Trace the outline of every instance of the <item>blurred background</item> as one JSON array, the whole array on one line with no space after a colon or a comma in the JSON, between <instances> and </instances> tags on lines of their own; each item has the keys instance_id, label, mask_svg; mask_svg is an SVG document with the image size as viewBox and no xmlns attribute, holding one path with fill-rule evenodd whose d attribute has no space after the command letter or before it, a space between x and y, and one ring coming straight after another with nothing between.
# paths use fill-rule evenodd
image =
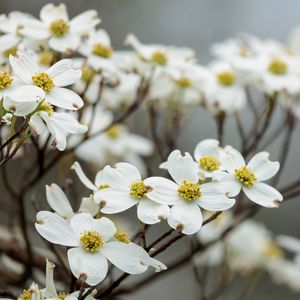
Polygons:
<instances>
[{"instance_id":1,"label":"blurred background","mask_svg":"<svg viewBox=\"0 0 300 300\"><path fill-rule=\"evenodd\" d=\"M70 17L75 16L85 10L90 9L96 9L102 21L101 25L110 34L114 48L123 49L123 41L126 34L132 32L144 43L160 43L170 45L191 47L196 51L200 64L207 64L211 58L208 50L212 44L242 32L248 32L262 38L273 38L284 42L292 29L300 24L300 0L294 0L277 1L271 0L140 0L74 0L56 1L34 0L12 0L8 1L0 0L0 13L8 13L13 10L18 10L38 15L42 6L49 2L58 3L64 2L68 7ZM133 300L154 299L172 300L177 299L200 299L198 288L194 281L192 270L188 268L184 268L154 282L145 289L124 298ZM291 234L300 237L298 214L300 207L299 201L295 199L277 209L268 210L264 209L258 214L257 218L266 224L273 232L283 234ZM198 117L194 117L187 123L180 140L180 148L185 151L192 151L199 140L209 137L216 137L215 125L211 117L199 109ZM299 295L294 294L284 287L272 285L266 277L258 286L256 290L249 299L299 299ZM299 177L299 137L299 127L294 133L293 142L281 185ZM234 122L230 119L226 126L225 142L237 147L239 146L238 136L234 129ZM275 160L277 156L277 150L282 140L278 139L270 148L271 158ZM240 286L236 285L226 299L234 299ZM173 251L174 255L181 251L179 242ZM247 129L247 115L244 115L245 125ZM138 128L148 127L146 123L142 125ZM167 258L171 258L172 254L168 253ZM135 125L131 130L136 131ZM139 118L135 122L143 121ZM44 192L43 186L40 191ZM281 115L277 115L278 120Z\"/></svg>"}]
</instances>

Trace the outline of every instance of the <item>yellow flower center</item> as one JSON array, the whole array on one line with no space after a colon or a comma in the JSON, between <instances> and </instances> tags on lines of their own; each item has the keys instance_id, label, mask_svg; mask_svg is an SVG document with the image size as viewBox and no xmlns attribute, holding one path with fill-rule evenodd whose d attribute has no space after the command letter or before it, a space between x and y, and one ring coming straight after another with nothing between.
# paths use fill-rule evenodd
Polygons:
<instances>
[{"instance_id":1,"label":"yellow flower center","mask_svg":"<svg viewBox=\"0 0 300 300\"><path fill-rule=\"evenodd\" d=\"M201 197L201 186L196 182L185 180L180 184L180 185L177 191L178 191L178 193L185 201L189 202L194 201Z\"/></svg>"},{"instance_id":2,"label":"yellow flower center","mask_svg":"<svg viewBox=\"0 0 300 300\"><path fill-rule=\"evenodd\" d=\"M224 71L217 74L217 78L220 84L224 86L230 86L234 84L236 79L236 77L234 73L230 71Z\"/></svg>"},{"instance_id":3,"label":"yellow flower center","mask_svg":"<svg viewBox=\"0 0 300 300\"><path fill-rule=\"evenodd\" d=\"M110 188L110 185L106 184L102 184L104 185L100 185L98 188L98 190L107 189L105 188Z\"/></svg>"},{"instance_id":4,"label":"yellow flower center","mask_svg":"<svg viewBox=\"0 0 300 300\"><path fill-rule=\"evenodd\" d=\"M58 298L61 300L65 300L65 298L70 294L67 293L62 292L58 293Z\"/></svg>"},{"instance_id":5,"label":"yellow flower center","mask_svg":"<svg viewBox=\"0 0 300 300\"><path fill-rule=\"evenodd\" d=\"M98 43L93 46L92 52L94 55L106 58L110 58L112 54L112 48L108 46L104 45L100 43Z\"/></svg>"},{"instance_id":6,"label":"yellow flower center","mask_svg":"<svg viewBox=\"0 0 300 300\"><path fill-rule=\"evenodd\" d=\"M51 91L55 86L55 85L53 81L47 73L43 72L38 72L36 75L32 76L32 80L36 86L37 86L41 88L47 93Z\"/></svg>"},{"instance_id":7,"label":"yellow flower center","mask_svg":"<svg viewBox=\"0 0 300 300\"><path fill-rule=\"evenodd\" d=\"M31 300L32 296L32 291L29 289L25 290L27 289L24 289L23 292L19 297L19 299L24 300Z\"/></svg>"},{"instance_id":8,"label":"yellow flower center","mask_svg":"<svg viewBox=\"0 0 300 300\"><path fill-rule=\"evenodd\" d=\"M84 67L82 70L82 72L81 79L86 82L91 82L94 77L95 73L93 69L88 67Z\"/></svg>"},{"instance_id":9,"label":"yellow flower center","mask_svg":"<svg viewBox=\"0 0 300 300\"><path fill-rule=\"evenodd\" d=\"M182 88L187 88L192 86L192 80L190 78L186 77L183 77L178 80L176 82L177 85Z\"/></svg>"},{"instance_id":10,"label":"yellow flower center","mask_svg":"<svg viewBox=\"0 0 300 300\"><path fill-rule=\"evenodd\" d=\"M151 57L154 62L160 65L166 65L168 60L166 54L160 51L155 51L154 53L153 51L152 57Z\"/></svg>"},{"instance_id":11,"label":"yellow flower center","mask_svg":"<svg viewBox=\"0 0 300 300\"><path fill-rule=\"evenodd\" d=\"M52 116L52 115L54 111L52 105L45 101L43 101L39 106L38 110L40 111L44 111L45 112L50 116Z\"/></svg>"},{"instance_id":12,"label":"yellow flower center","mask_svg":"<svg viewBox=\"0 0 300 300\"><path fill-rule=\"evenodd\" d=\"M3 52L3 57L8 58L10 55L15 56L16 56L18 48L16 47L18 46L14 46L8 49Z\"/></svg>"},{"instance_id":13,"label":"yellow flower center","mask_svg":"<svg viewBox=\"0 0 300 300\"><path fill-rule=\"evenodd\" d=\"M10 76L10 74L8 72L4 71L5 72L0 72L0 89L3 89L10 86L12 84L13 80L12 76Z\"/></svg>"},{"instance_id":14,"label":"yellow flower center","mask_svg":"<svg viewBox=\"0 0 300 300\"><path fill-rule=\"evenodd\" d=\"M115 238L119 241L123 243L126 243L127 244L131 242L129 238L127 233L118 229L117 229L114 235Z\"/></svg>"},{"instance_id":15,"label":"yellow flower center","mask_svg":"<svg viewBox=\"0 0 300 300\"><path fill-rule=\"evenodd\" d=\"M40 53L38 59L38 63L41 65L47 66L51 66L56 60L56 56L54 52L45 50Z\"/></svg>"},{"instance_id":16,"label":"yellow flower center","mask_svg":"<svg viewBox=\"0 0 300 300\"><path fill-rule=\"evenodd\" d=\"M56 37L62 37L66 35L69 31L70 26L69 25L66 21L62 19L60 19L53 21L50 25L50 32Z\"/></svg>"},{"instance_id":17,"label":"yellow flower center","mask_svg":"<svg viewBox=\"0 0 300 300\"><path fill-rule=\"evenodd\" d=\"M276 58L270 62L270 63L268 67L269 72L270 72L276 75L282 75L286 73L287 71L287 66L285 62L280 59Z\"/></svg>"},{"instance_id":18,"label":"yellow flower center","mask_svg":"<svg viewBox=\"0 0 300 300\"><path fill-rule=\"evenodd\" d=\"M245 166L235 169L235 175L238 181L239 181L244 185L248 187L254 186L253 185L254 183L257 179L253 171Z\"/></svg>"},{"instance_id":19,"label":"yellow flower center","mask_svg":"<svg viewBox=\"0 0 300 300\"><path fill-rule=\"evenodd\" d=\"M132 197L140 199L146 196L147 192L149 191L149 187L146 186L142 180L139 180L132 183L130 189L130 194Z\"/></svg>"},{"instance_id":20,"label":"yellow flower center","mask_svg":"<svg viewBox=\"0 0 300 300\"><path fill-rule=\"evenodd\" d=\"M220 163L218 159L213 156L208 155L206 156L202 156L199 161L200 166L204 169L208 171L212 171L216 170L220 167Z\"/></svg>"},{"instance_id":21,"label":"yellow flower center","mask_svg":"<svg viewBox=\"0 0 300 300\"><path fill-rule=\"evenodd\" d=\"M270 243L265 246L264 253L268 258L273 259L277 259L282 257L283 256L283 252L282 251L275 243Z\"/></svg>"},{"instance_id":22,"label":"yellow flower center","mask_svg":"<svg viewBox=\"0 0 300 300\"><path fill-rule=\"evenodd\" d=\"M80 240L83 247L87 252L91 252L93 253L99 251L100 247L104 244L104 240L103 238L98 232L94 231L86 231L80 236Z\"/></svg>"},{"instance_id":23,"label":"yellow flower center","mask_svg":"<svg viewBox=\"0 0 300 300\"><path fill-rule=\"evenodd\" d=\"M107 131L106 129L106 134L112 139L116 139L120 136L121 132L121 126L119 125L115 125L111 126Z\"/></svg>"}]
</instances>

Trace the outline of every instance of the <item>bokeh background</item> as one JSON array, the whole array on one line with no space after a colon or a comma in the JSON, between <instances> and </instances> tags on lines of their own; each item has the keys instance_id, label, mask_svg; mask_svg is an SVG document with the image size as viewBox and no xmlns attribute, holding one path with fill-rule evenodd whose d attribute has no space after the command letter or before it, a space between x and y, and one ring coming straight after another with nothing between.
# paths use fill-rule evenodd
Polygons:
<instances>
[{"instance_id":1,"label":"bokeh background","mask_svg":"<svg viewBox=\"0 0 300 300\"><path fill-rule=\"evenodd\" d=\"M108 31L111 36L114 48L119 49L123 48L123 40L127 33L135 33L140 40L146 43L151 42L190 47L196 51L200 63L205 64L211 59L209 48L211 44L217 42L241 32L247 32L263 38L273 38L284 42L292 29L300 24L300 0L152 0L64 0L72 17L87 9L96 9L102 20L102 27ZM199 292L191 269L186 267L157 281L135 294L123 298L132 300L155 299L171 300L176 299L200 299ZM268 210L263 208L257 217L276 233L284 234L291 234L300 237L299 224L300 199L295 199L277 209ZM180 149L191 152L199 140L209 137L216 137L215 126L211 117L199 109L194 117L189 119L180 139ZM260 283L250 299L291 299L299 299L299 296L282 287L271 284L268 278L264 278ZM41 0L0 0L0 13L8 13L13 10L19 10L37 15L41 7L49 1ZM299 153L299 127L294 133L292 146L286 168L282 178L282 183L292 181L299 177L299 168L300 164ZM229 120L226 126L225 142L237 147L239 143L233 120ZM278 139L269 149L272 158L276 159L282 139ZM241 285L237 284L225 299L236 299ZM183 250L179 242L176 248L165 256L169 259ZM246 128L250 126L246 112L243 118ZM277 122L282 116L277 114ZM142 122L142 118L138 118L136 122ZM137 128L142 128L148 126L145 124ZM58 4L63 1L51 1ZM1 198L4 193L0 192Z\"/></svg>"}]
</instances>

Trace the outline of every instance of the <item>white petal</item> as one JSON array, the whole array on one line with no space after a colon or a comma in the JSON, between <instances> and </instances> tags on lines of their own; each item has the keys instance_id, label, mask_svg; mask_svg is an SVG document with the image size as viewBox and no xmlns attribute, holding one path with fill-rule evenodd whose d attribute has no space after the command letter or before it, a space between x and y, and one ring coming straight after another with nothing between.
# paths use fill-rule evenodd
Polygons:
<instances>
[{"instance_id":1,"label":"white petal","mask_svg":"<svg viewBox=\"0 0 300 300\"><path fill-rule=\"evenodd\" d=\"M114 265L123 271L130 274L139 274L145 272L148 268L150 258L146 251L142 248L132 243L128 244L123 243L119 242L111 242L104 244L100 250L107 259Z\"/></svg>"},{"instance_id":2,"label":"white petal","mask_svg":"<svg viewBox=\"0 0 300 300\"><path fill-rule=\"evenodd\" d=\"M137 200L136 202L129 194L129 191L119 190L111 188L108 188L97 191L94 196L95 202L100 204L101 207L103 207L101 210L102 213L111 214L118 213L126 210L137 204Z\"/></svg>"},{"instance_id":3,"label":"white petal","mask_svg":"<svg viewBox=\"0 0 300 300\"><path fill-rule=\"evenodd\" d=\"M18 51L18 53L17 57L11 56L9 58L10 64L12 68L14 73L19 77L19 79L27 83L31 83L32 81L32 76L38 72L38 68L36 63L31 55L24 51Z\"/></svg>"},{"instance_id":4,"label":"white petal","mask_svg":"<svg viewBox=\"0 0 300 300\"><path fill-rule=\"evenodd\" d=\"M116 169L109 166L105 166L103 170L99 172L96 176L95 182L97 187L101 185L106 184L110 186L111 187L118 189L129 189L132 182L130 180L126 175L124 172L119 171L119 169Z\"/></svg>"},{"instance_id":5,"label":"white petal","mask_svg":"<svg viewBox=\"0 0 300 300\"><path fill-rule=\"evenodd\" d=\"M229 198L225 195L227 194L225 187L220 183L212 182L210 183L202 184L201 187L201 192L202 194L199 200L197 201L200 207L204 208L205 210L212 211L221 211L226 210L232 207L235 203L235 199Z\"/></svg>"},{"instance_id":6,"label":"white petal","mask_svg":"<svg viewBox=\"0 0 300 300\"><path fill-rule=\"evenodd\" d=\"M64 218L67 218L73 215L74 213L69 201L66 196L65 194L59 186L53 183L50 186L46 185L46 193L47 201L50 207L61 216Z\"/></svg>"},{"instance_id":7,"label":"white petal","mask_svg":"<svg viewBox=\"0 0 300 300\"><path fill-rule=\"evenodd\" d=\"M281 235L276 238L277 243L284 248L295 253L300 253L300 240L297 238L291 236Z\"/></svg>"},{"instance_id":8,"label":"white petal","mask_svg":"<svg viewBox=\"0 0 300 300\"><path fill-rule=\"evenodd\" d=\"M143 201L142 199L138 205L137 212L137 213L139 220L146 224L155 224L168 217L170 212L170 208L166 205L162 204L159 204L149 199L143 199Z\"/></svg>"},{"instance_id":9,"label":"white petal","mask_svg":"<svg viewBox=\"0 0 300 300\"><path fill-rule=\"evenodd\" d=\"M129 163L121 162L122 163L117 163L116 166L117 170L124 174L124 176L126 176L130 182L131 183L138 180L141 180L141 177L139 172L137 168Z\"/></svg>"},{"instance_id":10,"label":"white petal","mask_svg":"<svg viewBox=\"0 0 300 300\"><path fill-rule=\"evenodd\" d=\"M79 240L67 221L61 217L53 213L46 211L42 211L37 213L35 226L40 235L47 240L52 243L67 246L79 246Z\"/></svg>"},{"instance_id":11,"label":"white petal","mask_svg":"<svg viewBox=\"0 0 300 300\"><path fill-rule=\"evenodd\" d=\"M223 185L226 190L228 195L232 197L238 195L241 190L242 186L240 182L237 181L235 175L224 172L221 171L221 172L218 171L213 173L213 181L215 181L219 182Z\"/></svg>"},{"instance_id":12,"label":"white petal","mask_svg":"<svg viewBox=\"0 0 300 300\"><path fill-rule=\"evenodd\" d=\"M55 287L54 280L53 272L55 267L55 264L47 260L46 261L46 292L48 296L56 298L58 295Z\"/></svg>"},{"instance_id":13,"label":"white petal","mask_svg":"<svg viewBox=\"0 0 300 300\"><path fill-rule=\"evenodd\" d=\"M70 21L70 30L74 33L80 33L80 34L89 32L92 29L98 24L100 23L100 19L98 17L97 11L93 10L89 10L82 13L74 18Z\"/></svg>"},{"instance_id":14,"label":"white petal","mask_svg":"<svg viewBox=\"0 0 300 300\"><path fill-rule=\"evenodd\" d=\"M219 141L218 141L214 139L205 139L197 144L197 145L194 152L194 157L196 161L200 161L199 160L202 156L207 155L217 156L218 154Z\"/></svg>"},{"instance_id":15,"label":"white petal","mask_svg":"<svg viewBox=\"0 0 300 300\"><path fill-rule=\"evenodd\" d=\"M55 87L52 91L46 94L45 100L53 105L66 109L72 110L76 110L80 109L83 105L83 101L80 96L71 90L64 88L59 87Z\"/></svg>"},{"instance_id":16,"label":"white petal","mask_svg":"<svg viewBox=\"0 0 300 300\"><path fill-rule=\"evenodd\" d=\"M50 38L49 43L50 48L58 52L76 51L74 50L76 50L80 43L80 37L74 34L67 34L69 35L60 38L58 37L54 37Z\"/></svg>"},{"instance_id":17,"label":"white petal","mask_svg":"<svg viewBox=\"0 0 300 300\"><path fill-rule=\"evenodd\" d=\"M145 185L150 187L150 191L147 193L147 197L152 200L158 203L165 204L173 205L179 201L181 201L181 198L179 196L177 191L179 187L177 184L170 180L162 177L151 177L144 180Z\"/></svg>"},{"instance_id":18,"label":"white petal","mask_svg":"<svg viewBox=\"0 0 300 300\"><path fill-rule=\"evenodd\" d=\"M30 19L32 20L26 20L23 25L23 26L24 27L19 30L22 35L30 39L37 40L42 40L46 39L50 37L50 33L48 28L46 27L44 23L38 20Z\"/></svg>"},{"instance_id":19,"label":"white petal","mask_svg":"<svg viewBox=\"0 0 300 300\"><path fill-rule=\"evenodd\" d=\"M190 154L186 152L184 156L182 156L179 150L174 150L169 156L167 162L168 171L172 177L178 184L182 183L183 180L188 180L196 182L198 182L197 168L195 163L193 159Z\"/></svg>"},{"instance_id":20,"label":"white petal","mask_svg":"<svg viewBox=\"0 0 300 300\"><path fill-rule=\"evenodd\" d=\"M0 52L3 53L4 51L9 49L15 46L19 43L20 39L13 34L5 34L1 36L0 37Z\"/></svg>"},{"instance_id":21,"label":"white petal","mask_svg":"<svg viewBox=\"0 0 300 300\"><path fill-rule=\"evenodd\" d=\"M74 69L73 66L73 61L70 59L64 59L59 61L52 66L46 72L52 79L55 85L55 86L62 87L70 85L74 83L80 79L81 75L81 71L78 69Z\"/></svg>"},{"instance_id":22,"label":"white petal","mask_svg":"<svg viewBox=\"0 0 300 300\"><path fill-rule=\"evenodd\" d=\"M51 3L49 3L42 7L42 8L40 12L40 19L48 25L54 21L60 19L62 19L66 21L68 20L68 15L66 6L63 4L55 5Z\"/></svg>"},{"instance_id":23,"label":"white petal","mask_svg":"<svg viewBox=\"0 0 300 300\"><path fill-rule=\"evenodd\" d=\"M27 115L31 113L37 108L38 104L38 102L36 101L16 101L11 98L9 97L11 96L5 96L3 100L3 107L8 111L12 112L14 115L19 116L23 116Z\"/></svg>"},{"instance_id":24,"label":"white petal","mask_svg":"<svg viewBox=\"0 0 300 300\"><path fill-rule=\"evenodd\" d=\"M105 217L103 217L99 219L94 219L90 214L86 213L79 213L70 219L70 224L74 232L79 236L86 231L95 231L99 233L103 237L105 241L110 240L114 235L116 230L115 226L112 221Z\"/></svg>"},{"instance_id":25,"label":"white petal","mask_svg":"<svg viewBox=\"0 0 300 300\"><path fill-rule=\"evenodd\" d=\"M68 250L68 259L71 271L76 278L79 278L81 274L87 274L87 279L86 281L89 285L94 286L100 283L105 277L107 273L108 265L107 259L99 252L95 253L90 253L86 251L81 248L75 248Z\"/></svg>"},{"instance_id":26,"label":"white petal","mask_svg":"<svg viewBox=\"0 0 300 300\"><path fill-rule=\"evenodd\" d=\"M278 171L280 166L278 162L271 162L269 159L269 155L271 155L267 152L261 152L257 154L250 160L250 161L247 166L251 169L252 169L256 176L258 181L264 181L269 179L275 175Z\"/></svg>"},{"instance_id":27,"label":"white petal","mask_svg":"<svg viewBox=\"0 0 300 300\"><path fill-rule=\"evenodd\" d=\"M94 216L99 212L99 205L95 203L93 197L84 197L86 198L82 198L82 201L79 210L79 212L86 213L88 213Z\"/></svg>"},{"instance_id":28,"label":"white petal","mask_svg":"<svg viewBox=\"0 0 300 300\"><path fill-rule=\"evenodd\" d=\"M79 163L76 160L71 167L71 169L75 171L81 182L89 189L95 191L93 190L97 190L97 188L88 178L83 171Z\"/></svg>"},{"instance_id":29,"label":"white petal","mask_svg":"<svg viewBox=\"0 0 300 300\"><path fill-rule=\"evenodd\" d=\"M37 135L39 135L45 132L47 129L46 125L44 123L41 118L37 113L30 118L30 122L29 123L32 128Z\"/></svg>"},{"instance_id":30,"label":"white petal","mask_svg":"<svg viewBox=\"0 0 300 300\"><path fill-rule=\"evenodd\" d=\"M255 182L252 187L243 187L243 190L248 198L254 202L262 206L267 207L278 207L280 202L284 199L283 198L282 196L277 190L270 186L264 183L260 182Z\"/></svg>"},{"instance_id":31,"label":"white petal","mask_svg":"<svg viewBox=\"0 0 300 300\"><path fill-rule=\"evenodd\" d=\"M197 204L198 203L187 203L183 200L182 202L175 205L171 208L171 212L169 217L168 218L168 223L173 229L182 228L182 233L189 235L191 235L199 231L202 225L203 218L200 209Z\"/></svg>"},{"instance_id":32,"label":"white petal","mask_svg":"<svg viewBox=\"0 0 300 300\"><path fill-rule=\"evenodd\" d=\"M220 159L223 166L228 172L233 173L234 173L235 169L240 167L245 166L245 161L240 152L230 146L226 146L225 148L220 151Z\"/></svg>"}]
</instances>

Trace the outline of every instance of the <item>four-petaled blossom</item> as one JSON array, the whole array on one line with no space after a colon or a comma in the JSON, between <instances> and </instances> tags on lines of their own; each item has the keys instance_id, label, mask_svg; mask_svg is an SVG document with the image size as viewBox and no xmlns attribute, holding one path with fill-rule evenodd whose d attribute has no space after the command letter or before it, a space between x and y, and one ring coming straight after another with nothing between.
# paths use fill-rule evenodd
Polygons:
<instances>
[{"instance_id":1,"label":"four-petaled blossom","mask_svg":"<svg viewBox=\"0 0 300 300\"><path fill-rule=\"evenodd\" d=\"M235 199L228 198L226 189L220 184L216 182L205 183L201 183L199 178L197 165L189 153L182 156L179 150L174 150L169 156L167 162L167 168L169 173L175 182L161 177L151 177L147 179L147 184L151 186L151 191L147 194L150 199L159 203L172 205L170 216L168 218L168 223L172 228L180 230L183 234L194 234L202 227L202 214L199 206L204 209L211 211L222 211L231 208L235 203Z\"/></svg>"},{"instance_id":2,"label":"four-petaled blossom","mask_svg":"<svg viewBox=\"0 0 300 300\"><path fill-rule=\"evenodd\" d=\"M245 161L240 152L230 146L226 146L221 152L220 158L225 171L215 172L214 176L214 180L221 182L227 189L230 196L236 196L242 189L247 197L254 202L265 207L278 207L279 204L283 199L282 195L274 188L263 182L273 177L278 171L280 166L278 162L271 162L269 159L269 153L263 152L258 153L251 159L247 165L246 165Z\"/></svg>"},{"instance_id":3,"label":"four-petaled blossom","mask_svg":"<svg viewBox=\"0 0 300 300\"><path fill-rule=\"evenodd\" d=\"M81 274L85 274L87 278L86 282L91 285L96 285L105 279L108 269L108 260L117 267L123 271L130 274L139 274L144 272L151 266L160 271L167 268L160 262L150 257L144 249L132 243L124 243L115 241L111 241L116 233L116 229L113 223L107 218L93 219L91 215L86 213L80 213L72 217L69 222L62 218L56 214L45 211L41 211L37 215L36 229L42 237L52 243L70 247L67 253L71 271L76 278L79 278Z\"/></svg>"}]
</instances>

